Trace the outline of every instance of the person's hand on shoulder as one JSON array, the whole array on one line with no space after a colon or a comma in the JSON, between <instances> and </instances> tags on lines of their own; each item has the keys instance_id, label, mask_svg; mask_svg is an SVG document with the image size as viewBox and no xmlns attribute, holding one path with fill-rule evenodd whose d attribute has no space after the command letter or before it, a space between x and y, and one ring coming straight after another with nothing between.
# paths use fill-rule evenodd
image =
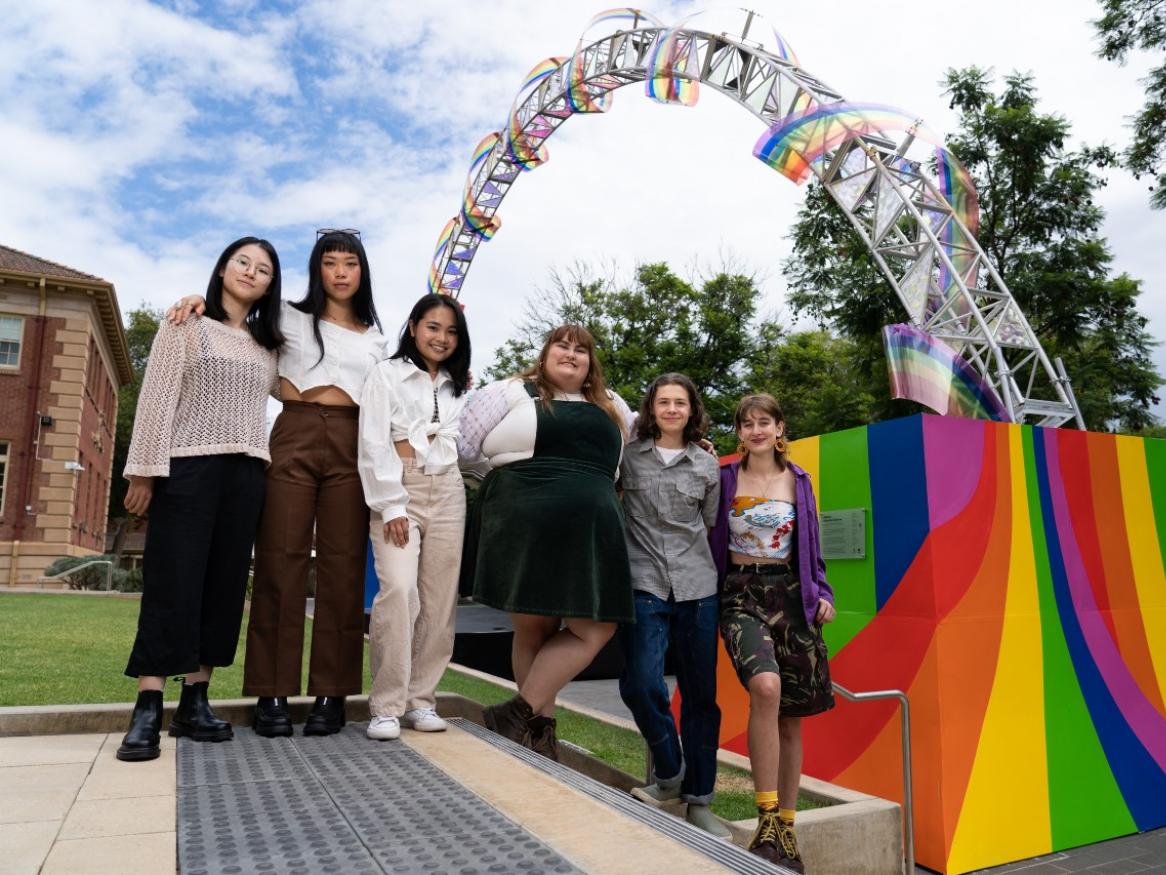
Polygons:
<instances>
[{"instance_id":1,"label":"person's hand on shoulder","mask_svg":"<svg viewBox=\"0 0 1166 875\"><path fill-rule=\"evenodd\" d=\"M196 318L201 316L205 313L206 305L205 299L197 295L182 297L166 311L165 318L172 323L178 325L183 324L188 317L192 316Z\"/></svg>"}]
</instances>

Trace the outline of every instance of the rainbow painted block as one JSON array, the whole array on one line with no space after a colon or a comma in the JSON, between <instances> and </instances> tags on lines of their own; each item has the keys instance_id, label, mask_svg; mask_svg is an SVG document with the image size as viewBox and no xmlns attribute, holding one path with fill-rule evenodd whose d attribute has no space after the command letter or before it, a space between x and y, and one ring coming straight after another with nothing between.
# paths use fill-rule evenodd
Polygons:
<instances>
[{"instance_id":1,"label":"rainbow painted block","mask_svg":"<svg viewBox=\"0 0 1166 875\"><path fill-rule=\"evenodd\" d=\"M917 860L945 873L960 873L1165 825L1166 812L1166 441L923 415L795 442L792 457L812 474L822 510L867 508L866 559L829 562L840 615L826 630L834 680L853 691L903 689L911 701ZM894 703L840 701L833 711L804 721L805 773L887 798L902 800L899 723ZM721 655L719 670L723 747L746 753L747 698Z\"/></svg>"}]
</instances>

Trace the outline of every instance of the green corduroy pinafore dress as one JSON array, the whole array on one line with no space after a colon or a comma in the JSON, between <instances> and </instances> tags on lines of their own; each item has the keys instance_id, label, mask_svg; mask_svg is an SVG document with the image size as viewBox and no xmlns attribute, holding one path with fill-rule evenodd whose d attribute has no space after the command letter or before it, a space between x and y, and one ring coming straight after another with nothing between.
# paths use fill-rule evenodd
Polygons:
<instances>
[{"instance_id":1,"label":"green corduroy pinafore dress","mask_svg":"<svg viewBox=\"0 0 1166 875\"><path fill-rule=\"evenodd\" d=\"M464 573L472 576L474 600L509 612L584 618L612 622L633 622L634 608L622 509L613 486L623 442L619 429L599 406L586 402L552 401L547 411L530 382L525 385L536 406L537 428L533 457L492 470L482 484L468 538Z\"/></svg>"}]
</instances>

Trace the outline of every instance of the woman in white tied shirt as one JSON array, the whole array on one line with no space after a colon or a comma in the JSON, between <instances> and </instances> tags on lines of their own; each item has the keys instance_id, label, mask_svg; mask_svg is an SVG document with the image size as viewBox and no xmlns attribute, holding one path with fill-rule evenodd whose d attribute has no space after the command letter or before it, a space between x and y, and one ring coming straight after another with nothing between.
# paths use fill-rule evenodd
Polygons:
<instances>
[{"instance_id":1,"label":"woman in white tied shirt","mask_svg":"<svg viewBox=\"0 0 1166 875\"><path fill-rule=\"evenodd\" d=\"M369 374L360 400L359 469L367 503L372 513L369 528L379 586L369 623L371 680L369 739L380 740L398 739L401 725L420 731L443 731L447 724L437 715L435 689L451 658L466 507L462 477L458 468L459 419L468 391L471 347L466 321L459 305L449 296L429 293L415 304L401 333L397 351Z\"/></svg>"},{"instance_id":2,"label":"woman in white tied shirt","mask_svg":"<svg viewBox=\"0 0 1166 875\"><path fill-rule=\"evenodd\" d=\"M368 374L385 356L386 343L373 302L370 269L358 231L321 229L309 258L307 292L303 300L282 306L281 325L286 340L277 362L283 408L270 435L271 465L267 473L265 504L255 548L254 574L242 693L258 697L253 728L267 738L293 734L286 697L300 695L306 600L314 538L316 587L307 693L317 698L303 728L305 736L338 733L345 722L344 697L361 693L363 679L364 589L369 517L357 468L358 403ZM201 299L189 297L180 300L175 321L202 308Z\"/></svg>"}]
</instances>

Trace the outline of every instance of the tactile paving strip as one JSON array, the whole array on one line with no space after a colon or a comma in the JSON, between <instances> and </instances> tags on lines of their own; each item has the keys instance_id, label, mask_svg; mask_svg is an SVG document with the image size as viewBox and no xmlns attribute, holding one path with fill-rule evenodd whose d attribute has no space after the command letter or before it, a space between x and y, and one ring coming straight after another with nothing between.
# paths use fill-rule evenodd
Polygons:
<instances>
[{"instance_id":1,"label":"tactile paving strip","mask_svg":"<svg viewBox=\"0 0 1166 875\"><path fill-rule=\"evenodd\" d=\"M455 873L473 875L492 873L579 873L574 866L404 744L368 742L362 725L351 725L338 735L320 738L265 739L238 727L233 742L201 745L181 738L178 747L178 844L180 871L185 875L268 873L311 875L318 873Z\"/></svg>"},{"instance_id":2,"label":"tactile paving strip","mask_svg":"<svg viewBox=\"0 0 1166 875\"><path fill-rule=\"evenodd\" d=\"M687 822L641 802L628 794L614 789L518 745L506 738L463 718L450 718L451 724L509 753L529 765L554 777L563 783L674 839L734 872L749 875L796 875L791 870L765 861L730 843L716 838Z\"/></svg>"}]
</instances>

